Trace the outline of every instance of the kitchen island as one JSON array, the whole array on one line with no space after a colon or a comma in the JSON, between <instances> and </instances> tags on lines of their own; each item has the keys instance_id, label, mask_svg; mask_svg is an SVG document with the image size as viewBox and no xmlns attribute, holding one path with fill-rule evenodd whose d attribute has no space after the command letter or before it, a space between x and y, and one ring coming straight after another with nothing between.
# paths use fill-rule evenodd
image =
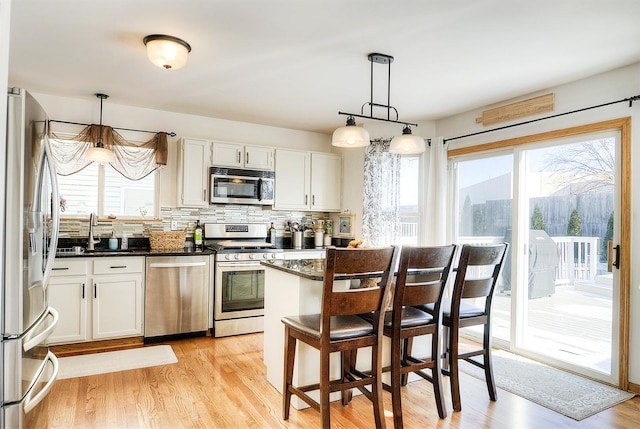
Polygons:
<instances>
[{"instance_id":1,"label":"kitchen island","mask_svg":"<svg viewBox=\"0 0 640 429\"><path fill-rule=\"evenodd\" d=\"M324 273L324 260L281 260L261 263L267 267L265 271L265 288L264 305L265 309L264 324L264 361L267 368L267 379L281 394L283 387L284 339L284 326L281 321L282 317L298 315L320 313ZM293 381L295 385L310 384L319 381L319 351L301 342L298 343ZM339 377L339 355L335 352L331 357L331 377ZM291 400L291 405L298 410L309 406L294 395ZM348 289L349 280L343 280L333 286ZM331 393L331 401L339 399L339 392ZM319 402L318 392L311 392L311 396Z\"/></svg>"},{"instance_id":2,"label":"kitchen island","mask_svg":"<svg viewBox=\"0 0 640 429\"><path fill-rule=\"evenodd\" d=\"M324 275L324 260L277 260L272 262L261 262L267 268L265 274L265 286L264 349L264 361L267 368L267 379L281 394L283 387L284 345L284 326L281 321L282 317L320 313ZM319 351L301 342L298 342L293 381L295 386L319 382ZM430 352L430 337L421 337L414 340L414 350L418 356ZM370 369L370 348L359 350L357 368L363 370ZM339 353L334 353L331 357L331 378L337 378L340 374ZM390 340L386 336L383 341L383 366L390 366ZM346 275L334 284L334 290L349 289L351 281ZM295 409L308 408L307 404L293 395L291 403ZM332 401L339 400L340 392L333 392L330 397ZM319 392L310 392L314 400L319 400ZM415 380L420 378L412 374L409 380ZM389 374L385 374L384 380L389 383ZM354 388L354 394L361 394L358 390Z\"/></svg>"}]
</instances>

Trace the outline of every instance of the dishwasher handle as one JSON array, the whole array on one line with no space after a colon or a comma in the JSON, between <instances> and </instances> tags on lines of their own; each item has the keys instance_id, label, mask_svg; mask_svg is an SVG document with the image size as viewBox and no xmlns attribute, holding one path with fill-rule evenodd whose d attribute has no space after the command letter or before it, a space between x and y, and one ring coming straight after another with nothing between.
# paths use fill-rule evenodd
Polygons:
<instances>
[{"instance_id":1,"label":"dishwasher handle","mask_svg":"<svg viewBox=\"0 0 640 429\"><path fill-rule=\"evenodd\" d=\"M182 263L178 262L169 262L165 263L156 262L150 263L149 268L170 268L189 267L206 266L207 262L186 262Z\"/></svg>"}]
</instances>

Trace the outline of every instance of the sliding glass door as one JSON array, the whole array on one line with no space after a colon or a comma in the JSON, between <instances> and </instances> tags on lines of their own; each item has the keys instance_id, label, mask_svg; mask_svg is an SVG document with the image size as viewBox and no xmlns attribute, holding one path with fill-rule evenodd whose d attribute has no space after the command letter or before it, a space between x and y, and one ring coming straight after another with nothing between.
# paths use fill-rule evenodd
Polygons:
<instances>
[{"instance_id":1,"label":"sliding glass door","mask_svg":"<svg viewBox=\"0 0 640 429\"><path fill-rule=\"evenodd\" d=\"M453 169L457 186L457 223L456 227L457 243L488 243L511 242L513 211L513 156L511 152L488 156L481 156L455 162ZM509 252L493 301L493 317L492 331L496 344L509 344L511 332L511 257ZM466 328L476 335L482 335L481 327Z\"/></svg>"},{"instance_id":2,"label":"sliding glass door","mask_svg":"<svg viewBox=\"0 0 640 429\"><path fill-rule=\"evenodd\" d=\"M457 243L510 242L511 247L494 300L492 325L495 344L576 372L614 384L618 382L618 278L616 270L611 267L610 243L618 243L620 195L618 188L620 139L616 131L515 146L501 153L478 154L453 160L457 197Z\"/></svg>"}]
</instances>

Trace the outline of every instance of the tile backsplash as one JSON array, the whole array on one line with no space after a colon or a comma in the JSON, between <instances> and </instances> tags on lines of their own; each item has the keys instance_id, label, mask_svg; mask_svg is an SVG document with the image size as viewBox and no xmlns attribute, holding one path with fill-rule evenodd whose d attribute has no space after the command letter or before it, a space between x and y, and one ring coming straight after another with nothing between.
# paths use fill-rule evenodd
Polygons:
<instances>
[{"instance_id":1,"label":"tile backsplash","mask_svg":"<svg viewBox=\"0 0 640 429\"><path fill-rule=\"evenodd\" d=\"M260 223L265 225L265 236L267 227L273 222L276 229L276 235L282 237L285 232L286 221L299 221L304 216L311 220L329 218L329 213L319 212L305 212L277 211L265 209L260 206L232 205L213 205L205 208L167 207L160 207L159 219L144 221L110 220L100 221L98 225L94 227L94 236L109 237L114 232L117 237L122 237L124 232L130 237L148 237L147 229L155 231L171 231L171 221L176 221L178 230L187 229L188 233L192 233L197 219L202 223ZM87 237L89 229L88 217L86 220L78 219L62 219L60 223L60 237Z\"/></svg>"}]
</instances>

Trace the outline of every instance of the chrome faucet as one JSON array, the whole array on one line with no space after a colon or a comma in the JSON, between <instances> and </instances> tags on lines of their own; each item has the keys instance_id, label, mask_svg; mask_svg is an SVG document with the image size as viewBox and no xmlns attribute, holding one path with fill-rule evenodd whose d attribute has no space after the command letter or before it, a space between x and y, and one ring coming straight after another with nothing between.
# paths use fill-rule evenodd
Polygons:
<instances>
[{"instance_id":1,"label":"chrome faucet","mask_svg":"<svg viewBox=\"0 0 640 429\"><path fill-rule=\"evenodd\" d=\"M97 215L96 214L92 212L90 215L89 222L89 231L88 238L87 251L91 251L95 250L94 244L100 243L100 239L94 239L93 234L93 227L98 225L97 219Z\"/></svg>"}]
</instances>

